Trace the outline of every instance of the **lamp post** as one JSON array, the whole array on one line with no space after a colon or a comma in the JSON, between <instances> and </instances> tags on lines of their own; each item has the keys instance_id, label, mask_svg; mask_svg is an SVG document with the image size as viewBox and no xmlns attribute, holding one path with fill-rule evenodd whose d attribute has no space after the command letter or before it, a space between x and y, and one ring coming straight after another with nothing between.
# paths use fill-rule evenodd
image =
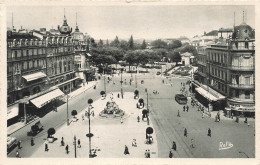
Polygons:
<instances>
[{"instance_id":1,"label":"lamp post","mask_svg":"<svg viewBox=\"0 0 260 165\"><path fill-rule=\"evenodd\" d=\"M122 77L122 73L123 69L121 69L121 82L120 80L121 86L121 96L123 99L123 91L122 86L123 82Z\"/></svg>"},{"instance_id":2,"label":"lamp post","mask_svg":"<svg viewBox=\"0 0 260 165\"><path fill-rule=\"evenodd\" d=\"M137 88L137 76L135 74L135 78L136 90Z\"/></svg>"},{"instance_id":3,"label":"lamp post","mask_svg":"<svg viewBox=\"0 0 260 165\"><path fill-rule=\"evenodd\" d=\"M25 96L23 99L22 103L24 104L24 119L25 125L27 122L27 117L26 108L26 104L29 104L28 97L29 96Z\"/></svg>"},{"instance_id":4,"label":"lamp post","mask_svg":"<svg viewBox=\"0 0 260 165\"><path fill-rule=\"evenodd\" d=\"M92 105L90 105L94 102L92 101L94 100L90 99L88 101L89 106L88 107L88 111L84 114L87 115L87 116L89 120L89 133L85 135L89 138L89 158L92 158L96 156L95 154L92 154L91 149L91 137L92 137L95 135L91 133L90 130L90 117L91 115L94 116L94 111L91 111L91 109L93 109Z\"/></svg>"},{"instance_id":5,"label":"lamp post","mask_svg":"<svg viewBox=\"0 0 260 165\"><path fill-rule=\"evenodd\" d=\"M76 136L74 134L74 143L75 155L75 159L77 157L76 150Z\"/></svg>"}]
</instances>

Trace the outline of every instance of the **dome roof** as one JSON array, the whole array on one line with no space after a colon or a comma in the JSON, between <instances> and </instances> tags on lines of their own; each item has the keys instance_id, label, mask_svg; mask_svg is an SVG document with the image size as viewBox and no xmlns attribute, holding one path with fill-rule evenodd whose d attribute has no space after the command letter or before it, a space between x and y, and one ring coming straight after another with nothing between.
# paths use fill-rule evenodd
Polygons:
<instances>
[{"instance_id":1,"label":"dome roof","mask_svg":"<svg viewBox=\"0 0 260 165\"><path fill-rule=\"evenodd\" d=\"M72 32L72 28L68 26L66 17L64 15L64 19L63 24L60 28L60 26L58 26L58 30L59 30L61 34L70 34Z\"/></svg>"},{"instance_id":2,"label":"dome roof","mask_svg":"<svg viewBox=\"0 0 260 165\"><path fill-rule=\"evenodd\" d=\"M253 29L248 25L244 22L238 26L235 27L234 30L232 37L232 39L245 40L255 39L255 30Z\"/></svg>"}]
</instances>

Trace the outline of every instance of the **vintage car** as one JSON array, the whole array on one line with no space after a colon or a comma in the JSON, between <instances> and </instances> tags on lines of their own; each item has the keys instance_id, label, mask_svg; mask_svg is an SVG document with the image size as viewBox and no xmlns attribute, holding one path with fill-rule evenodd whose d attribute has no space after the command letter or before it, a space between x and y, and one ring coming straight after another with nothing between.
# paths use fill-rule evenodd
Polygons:
<instances>
[{"instance_id":1,"label":"vintage car","mask_svg":"<svg viewBox=\"0 0 260 165\"><path fill-rule=\"evenodd\" d=\"M187 102L187 97L182 94L176 94L175 97L176 102L178 102L180 104L186 104Z\"/></svg>"},{"instance_id":2,"label":"vintage car","mask_svg":"<svg viewBox=\"0 0 260 165\"><path fill-rule=\"evenodd\" d=\"M14 137L12 137L8 136L7 139L7 152L11 151L12 149L16 147L17 143L17 139Z\"/></svg>"},{"instance_id":3,"label":"vintage car","mask_svg":"<svg viewBox=\"0 0 260 165\"><path fill-rule=\"evenodd\" d=\"M40 132L43 130L43 126L40 122L39 120L38 122L37 122L33 125L31 126L31 130L27 132L27 136L35 136Z\"/></svg>"}]
</instances>

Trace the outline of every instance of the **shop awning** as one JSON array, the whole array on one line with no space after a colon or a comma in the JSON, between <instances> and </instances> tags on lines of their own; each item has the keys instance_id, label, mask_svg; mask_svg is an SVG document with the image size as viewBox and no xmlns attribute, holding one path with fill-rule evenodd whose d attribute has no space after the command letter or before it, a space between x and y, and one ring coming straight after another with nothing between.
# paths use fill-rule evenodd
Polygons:
<instances>
[{"instance_id":1,"label":"shop awning","mask_svg":"<svg viewBox=\"0 0 260 165\"><path fill-rule=\"evenodd\" d=\"M206 98L211 101L215 101L225 99L225 96L221 95L221 94L216 92L215 90L214 93L215 91L215 95L214 95L208 91L202 88L203 87L199 87L194 89L200 94Z\"/></svg>"},{"instance_id":2,"label":"shop awning","mask_svg":"<svg viewBox=\"0 0 260 165\"><path fill-rule=\"evenodd\" d=\"M56 89L50 92L40 96L34 99L30 100L37 108L40 108L52 101L65 94L59 89Z\"/></svg>"},{"instance_id":3,"label":"shop awning","mask_svg":"<svg viewBox=\"0 0 260 165\"><path fill-rule=\"evenodd\" d=\"M46 74L42 72L37 72L32 74L21 76L25 79L26 79L27 82L35 80L41 78L46 77Z\"/></svg>"},{"instance_id":4,"label":"shop awning","mask_svg":"<svg viewBox=\"0 0 260 165\"><path fill-rule=\"evenodd\" d=\"M8 107L7 110L7 120L8 120L17 116L18 116L19 112L19 108L18 105L20 104L15 104L13 105Z\"/></svg>"}]
</instances>

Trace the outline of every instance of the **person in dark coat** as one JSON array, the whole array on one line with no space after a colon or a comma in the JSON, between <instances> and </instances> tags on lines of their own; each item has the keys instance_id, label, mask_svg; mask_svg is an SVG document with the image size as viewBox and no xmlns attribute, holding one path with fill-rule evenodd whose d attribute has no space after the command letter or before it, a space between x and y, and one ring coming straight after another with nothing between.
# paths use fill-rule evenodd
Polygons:
<instances>
[{"instance_id":1,"label":"person in dark coat","mask_svg":"<svg viewBox=\"0 0 260 165\"><path fill-rule=\"evenodd\" d=\"M209 127L208 132L208 136L212 137L211 136L211 129Z\"/></svg>"},{"instance_id":2,"label":"person in dark coat","mask_svg":"<svg viewBox=\"0 0 260 165\"><path fill-rule=\"evenodd\" d=\"M137 122L140 122L140 117L138 115L137 119Z\"/></svg>"},{"instance_id":3,"label":"person in dark coat","mask_svg":"<svg viewBox=\"0 0 260 165\"><path fill-rule=\"evenodd\" d=\"M62 146L64 146L64 138L62 136L61 145Z\"/></svg>"},{"instance_id":4,"label":"person in dark coat","mask_svg":"<svg viewBox=\"0 0 260 165\"><path fill-rule=\"evenodd\" d=\"M31 141L31 146L35 145L34 144L34 140L32 136Z\"/></svg>"},{"instance_id":5,"label":"person in dark coat","mask_svg":"<svg viewBox=\"0 0 260 165\"><path fill-rule=\"evenodd\" d=\"M79 138L78 141L78 148L81 148L81 143Z\"/></svg>"},{"instance_id":6,"label":"person in dark coat","mask_svg":"<svg viewBox=\"0 0 260 165\"><path fill-rule=\"evenodd\" d=\"M48 152L49 148L48 150L48 145L46 141L45 143L45 153L47 151Z\"/></svg>"},{"instance_id":7,"label":"person in dark coat","mask_svg":"<svg viewBox=\"0 0 260 165\"><path fill-rule=\"evenodd\" d=\"M125 148L124 152L125 156L126 154L130 154L127 146L125 144Z\"/></svg>"},{"instance_id":8,"label":"person in dark coat","mask_svg":"<svg viewBox=\"0 0 260 165\"><path fill-rule=\"evenodd\" d=\"M173 156L173 154L171 150L169 153L169 158L172 158Z\"/></svg>"},{"instance_id":9,"label":"person in dark coat","mask_svg":"<svg viewBox=\"0 0 260 165\"><path fill-rule=\"evenodd\" d=\"M69 146L67 144L65 148L67 155L69 152Z\"/></svg>"},{"instance_id":10,"label":"person in dark coat","mask_svg":"<svg viewBox=\"0 0 260 165\"><path fill-rule=\"evenodd\" d=\"M178 109L178 112L177 117L180 117L180 113Z\"/></svg>"},{"instance_id":11,"label":"person in dark coat","mask_svg":"<svg viewBox=\"0 0 260 165\"><path fill-rule=\"evenodd\" d=\"M245 117L245 119L244 123L249 123L247 121L247 117Z\"/></svg>"},{"instance_id":12,"label":"person in dark coat","mask_svg":"<svg viewBox=\"0 0 260 165\"><path fill-rule=\"evenodd\" d=\"M187 105L186 110L188 113L189 107L189 106Z\"/></svg>"},{"instance_id":13,"label":"person in dark coat","mask_svg":"<svg viewBox=\"0 0 260 165\"><path fill-rule=\"evenodd\" d=\"M20 139L17 143L18 149L21 149L21 142Z\"/></svg>"},{"instance_id":14,"label":"person in dark coat","mask_svg":"<svg viewBox=\"0 0 260 165\"><path fill-rule=\"evenodd\" d=\"M172 148L175 152L177 149L176 142L174 140L172 144Z\"/></svg>"},{"instance_id":15,"label":"person in dark coat","mask_svg":"<svg viewBox=\"0 0 260 165\"><path fill-rule=\"evenodd\" d=\"M183 106L183 110L185 113L185 106Z\"/></svg>"},{"instance_id":16,"label":"person in dark coat","mask_svg":"<svg viewBox=\"0 0 260 165\"><path fill-rule=\"evenodd\" d=\"M150 158L150 150L148 150L147 154L147 158Z\"/></svg>"},{"instance_id":17,"label":"person in dark coat","mask_svg":"<svg viewBox=\"0 0 260 165\"><path fill-rule=\"evenodd\" d=\"M184 132L184 136L188 137L187 136L187 129L185 127Z\"/></svg>"}]
</instances>

